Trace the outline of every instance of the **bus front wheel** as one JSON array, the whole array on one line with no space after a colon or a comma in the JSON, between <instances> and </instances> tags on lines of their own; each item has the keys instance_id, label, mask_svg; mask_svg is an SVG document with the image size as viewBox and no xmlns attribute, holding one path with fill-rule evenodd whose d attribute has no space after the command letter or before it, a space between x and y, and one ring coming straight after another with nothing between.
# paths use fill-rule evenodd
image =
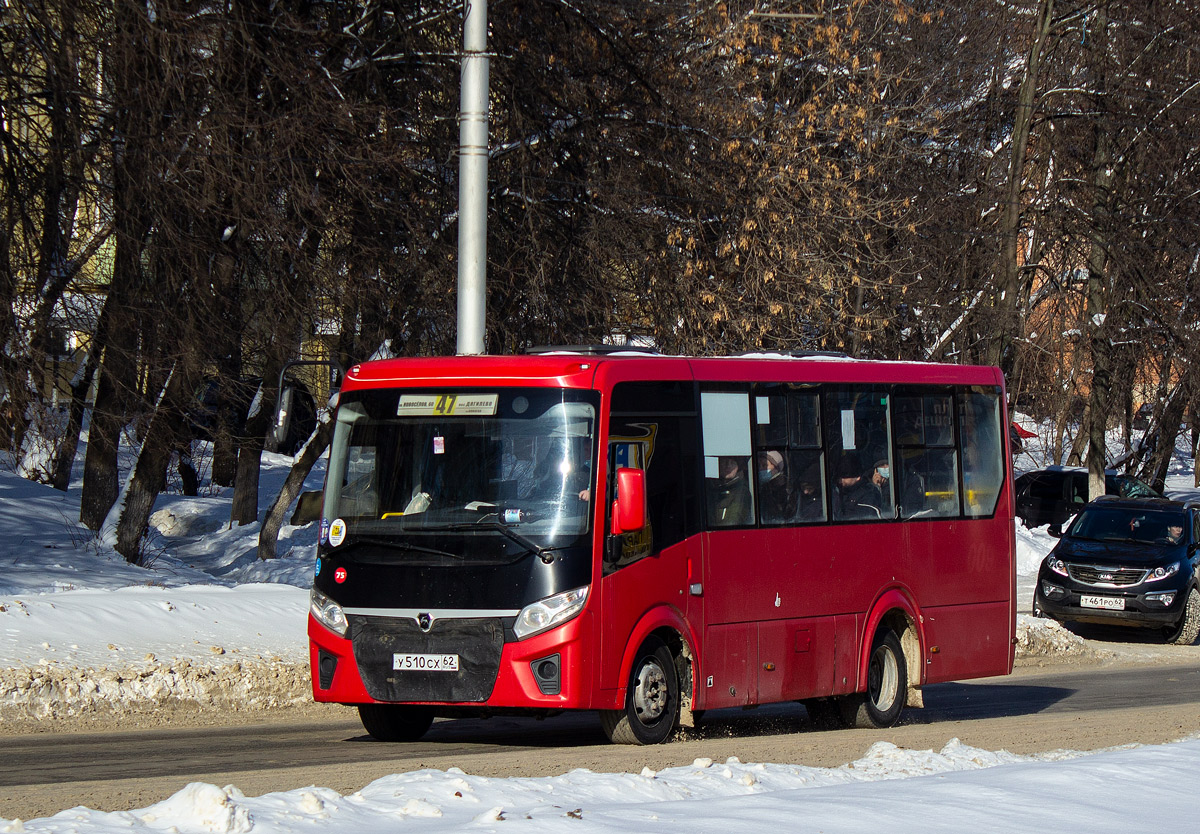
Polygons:
<instances>
[{"instance_id":1,"label":"bus front wheel","mask_svg":"<svg viewBox=\"0 0 1200 834\"><path fill-rule=\"evenodd\" d=\"M677 726L680 712L680 690L675 662L670 650L660 639L651 636L640 647L634 661L628 686L624 709L601 711L600 716L605 733L611 742L621 744L658 744L668 739Z\"/></svg>"},{"instance_id":2,"label":"bus front wheel","mask_svg":"<svg viewBox=\"0 0 1200 834\"><path fill-rule=\"evenodd\" d=\"M907 693L907 673L905 660L899 639L890 629L877 636L869 659L866 692L843 697L839 702L843 718L848 726L860 728L885 728L896 724L906 703Z\"/></svg>"},{"instance_id":3,"label":"bus front wheel","mask_svg":"<svg viewBox=\"0 0 1200 834\"><path fill-rule=\"evenodd\" d=\"M426 707L394 704L363 704L358 707L361 722L368 733L377 740L387 742L407 742L419 740L430 727L434 718L432 710Z\"/></svg>"}]
</instances>

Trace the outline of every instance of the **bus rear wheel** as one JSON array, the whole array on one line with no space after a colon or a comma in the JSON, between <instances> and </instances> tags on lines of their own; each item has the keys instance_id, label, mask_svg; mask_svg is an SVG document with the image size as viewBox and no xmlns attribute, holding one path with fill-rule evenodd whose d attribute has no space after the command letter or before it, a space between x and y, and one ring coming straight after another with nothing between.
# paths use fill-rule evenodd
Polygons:
<instances>
[{"instance_id":1,"label":"bus rear wheel","mask_svg":"<svg viewBox=\"0 0 1200 834\"><path fill-rule=\"evenodd\" d=\"M620 710L603 710L600 714L602 725L609 740L614 743L647 745L660 743L668 739L677 726L680 712L680 690L674 658L669 648L659 638L651 637L644 642L636 655L627 689L625 708Z\"/></svg>"},{"instance_id":2,"label":"bus rear wheel","mask_svg":"<svg viewBox=\"0 0 1200 834\"><path fill-rule=\"evenodd\" d=\"M434 717L432 710L427 707L391 704L363 704L358 707L361 722L368 733L377 740L387 742L403 742L416 741L424 735L431 725Z\"/></svg>"},{"instance_id":3,"label":"bus rear wheel","mask_svg":"<svg viewBox=\"0 0 1200 834\"><path fill-rule=\"evenodd\" d=\"M881 633L874 642L868 664L867 692L843 697L838 703L847 726L861 728L885 728L896 724L906 703L907 693L907 669L899 638L890 630Z\"/></svg>"}]
</instances>

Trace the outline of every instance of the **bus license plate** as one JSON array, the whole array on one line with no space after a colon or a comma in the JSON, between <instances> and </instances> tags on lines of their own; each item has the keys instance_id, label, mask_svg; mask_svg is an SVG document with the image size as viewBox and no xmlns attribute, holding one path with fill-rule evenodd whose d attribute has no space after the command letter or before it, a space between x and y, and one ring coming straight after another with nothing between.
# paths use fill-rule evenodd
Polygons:
<instances>
[{"instance_id":1,"label":"bus license plate","mask_svg":"<svg viewBox=\"0 0 1200 834\"><path fill-rule=\"evenodd\" d=\"M1125 599L1100 596L1081 596L1080 601L1081 607L1094 609L1121 610L1125 610Z\"/></svg>"},{"instance_id":2,"label":"bus license plate","mask_svg":"<svg viewBox=\"0 0 1200 834\"><path fill-rule=\"evenodd\" d=\"M455 654L398 654L393 654L393 670L406 671L421 671L454 672L459 671L459 656Z\"/></svg>"}]
</instances>

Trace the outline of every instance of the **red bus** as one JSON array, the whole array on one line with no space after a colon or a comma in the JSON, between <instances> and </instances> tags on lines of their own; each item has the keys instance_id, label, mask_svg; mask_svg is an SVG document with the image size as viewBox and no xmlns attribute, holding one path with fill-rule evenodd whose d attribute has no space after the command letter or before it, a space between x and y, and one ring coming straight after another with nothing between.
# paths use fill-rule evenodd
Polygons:
<instances>
[{"instance_id":1,"label":"red bus","mask_svg":"<svg viewBox=\"0 0 1200 834\"><path fill-rule=\"evenodd\" d=\"M657 744L713 709L799 700L813 713L856 726L890 726L906 706L920 706L923 684L1010 673L1013 663L1016 610L1013 506L1003 379L997 368L856 360L825 355L689 358L581 347L525 355L385 360L357 365L347 374L336 411L308 630L315 700L357 705L366 731L380 740L413 740L425 733L434 717L597 710L613 742Z\"/></svg>"}]
</instances>

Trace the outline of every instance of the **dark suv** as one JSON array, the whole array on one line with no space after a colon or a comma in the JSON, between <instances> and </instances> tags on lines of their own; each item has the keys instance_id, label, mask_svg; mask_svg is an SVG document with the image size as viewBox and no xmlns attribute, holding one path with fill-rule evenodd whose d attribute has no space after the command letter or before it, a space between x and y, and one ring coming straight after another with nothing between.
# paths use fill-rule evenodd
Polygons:
<instances>
[{"instance_id":1,"label":"dark suv","mask_svg":"<svg viewBox=\"0 0 1200 834\"><path fill-rule=\"evenodd\" d=\"M1015 479L1016 514L1028 528L1032 528L1048 524L1061 525L1088 502L1088 471L1081 468L1052 467L1025 473ZM1148 485L1134 477L1113 472L1105 472L1106 494L1132 498L1162 498L1163 496Z\"/></svg>"},{"instance_id":2,"label":"dark suv","mask_svg":"<svg viewBox=\"0 0 1200 834\"><path fill-rule=\"evenodd\" d=\"M1196 506L1169 500L1126 499L1106 495L1086 505L1074 519L1040 566L1032 613L1062 621L1159 628L1170 642L1191 645L1200 633L1200 593L1197 582L1197 551L1200 546L1200 514Z\"/></svg>"}]
</instances>

